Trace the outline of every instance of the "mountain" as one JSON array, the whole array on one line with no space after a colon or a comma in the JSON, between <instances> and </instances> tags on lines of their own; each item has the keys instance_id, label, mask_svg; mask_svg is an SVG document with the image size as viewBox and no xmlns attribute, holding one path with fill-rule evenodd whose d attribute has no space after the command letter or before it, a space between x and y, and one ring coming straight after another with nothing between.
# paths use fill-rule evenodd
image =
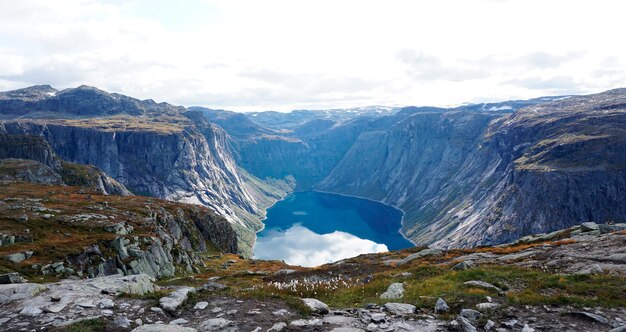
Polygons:
<instances>
[{"instance_id":1,"label":"mountain","mask_svg":"<svg viewBox=\"0 0 626 332\"><path fill-rule=\"evenodd\" d=\"M74 185L94 189L105 195L117 195L128 196L132 195L124 186L93 165L85 165L67 162L59 158L46 140L39 136L0 134L0 182L26 182L56 185Z\"/></svg>"},{"instance_id":2,"label":"mountain","mask_svg":"<svg viewBox=\"0 0 626 332\"><path fill-rule=\"evenodd\" d=\"M42 136L62 161L95 166L136 194L207 206L232 222L238 234L240 252L249 255L266 208L293 190L318 190L369 198L396 206L405 212L402 232L415 243L451 247L467 247L507 242L534 233L547 232L587 221L605 223L625 221L624 184L625 90L620 89L590 96L559 96L452 107L370 107L341 110L299 110L288 113L269 112L241 113L197 107L185 108L147 100L140 100L84 86L58 91L47 85L0 93L0 133Z\"/></svg>"},{"instance_id":3,"label":"mountain","mask_svg":"<svg viewBox=\"0 0 626 332\"><path fill-rule=\"evenodd\" d=\"M400 207L405 212L404 231L415 243L432 244L446 247L471 246L502 243L530 234L551 231L589 221L605 223L626 221L626 103L626 90L620 89L595 95L572 97L523 108L511 114L499 115L487 112L452 111L440 113L418 113L398 123L383 133L362 135L330 175L317 185L317 189L367 197Z\"/></svg>"},{"instance_id":4,"label":"mountain","mask_svg":"<svg viewBox=\"0 0 626 332\"><path fill-rule=\"evenodd\" d=\"M234 223L240 237L239 250L248 256L251 252L251 246L254 242L254 232L262 227L261 220L267 207L290 191L288 184L275 181L265 183L239 168L231 154L230 137L222 128L183 108L163 103L158 104L150 100L144 101L87 87L57 91L44 85L5 93L0 98L0 111L6 118L0 125L0 133L42 136L62 159L71 162L96 166L136 194L152 196L170 200L207 206Z\"/></svg>"}]
</instances>

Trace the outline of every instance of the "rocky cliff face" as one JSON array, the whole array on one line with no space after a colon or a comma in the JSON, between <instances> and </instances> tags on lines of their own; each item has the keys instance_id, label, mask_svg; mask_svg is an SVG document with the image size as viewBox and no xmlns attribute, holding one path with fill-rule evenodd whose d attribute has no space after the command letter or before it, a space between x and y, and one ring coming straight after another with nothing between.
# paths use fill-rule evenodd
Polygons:
<instances>
[{"instance_id":1,"label":"rocky cliff face","mask_svg":"<svg viewBox=\"0 0 626 332\"><path fill-rule=\"evenodd\" d=\"M143 101L86 87L55 92L48 87L34 87L0 94L0 109L5 116L21 115L19 120L9 119L0 124L0 132L43 137L62 159L79 164L94 165L127 187L136 194L153 196L175 201L207 206L235 223L241 238L239 250L249 256L255 231L261 228L261 219L267 206L284 196L290 189L281 185L261 190L258 185L268 186L247 174L243 175L231 154L230 137L223 129L182 108L163 103L157 104L152 101Z\"/></svg>"},{"instance_id":2,"label":"rocky cliff face","mask_svg":"<svg viewBox=\"0 0 626 332\"><path fill-rule=\"evenodd\" d=\"M29 182L45 184L80 186L97 190L106 195L110 194L128 196L132 194L121 184L93 165L84 165L63 161L54 151L45 139L41 136L23 135L0 134L0 180L4 182Z\"/></svg>"},{"instance_id":3,"label":"rocky cliff face","mask_svg":"<svg viewBox=\"0 0 626 332\"><path fill-rule=\"evenodd\" d=\"M624 90L617 90L598 95L575 97L527 108L510 115L470 112L454 112L414 114L383 133L369 133L362 135L331 174L318 185L319 189L373 198L399 207L406 212L403 229L408 236L418 243L435 243L442 246L471 246L506 242L528 234L551 231L588 221L604 222L624 221L626 217L625 203L626 113Z\"/></svg>"},{"instance_id":4,"label":"rocky cliff face","mask_svg":"<svg viewBox=\"0 0 626 332\"><path fill-rule=\"evenodd\" d=\"M224 252L235 253L239 251L237 233L230 222L206 208L139 196L126 197L114 195L105 195L83 187L55 186L25 183L10 183L4 185L0 198L0 227L3 231L3 238L19 239L0 247L0 269L19 271L28 276L42 275L95 277L120 273L125 275L143 273L155 277L171 277L178 273L197 272L202 265L200 257Z\"/></svg>"}]
</instances>

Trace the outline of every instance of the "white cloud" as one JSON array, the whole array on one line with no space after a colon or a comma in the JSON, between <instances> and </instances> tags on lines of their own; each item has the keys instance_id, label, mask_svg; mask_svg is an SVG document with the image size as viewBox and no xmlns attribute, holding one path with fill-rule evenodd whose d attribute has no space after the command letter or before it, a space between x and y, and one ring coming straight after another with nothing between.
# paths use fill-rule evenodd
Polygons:
<instances>
[{"instance_id":1,"label":"white cloud","mask_svg":"<svg viewBox=\"0 0 626 332\"><path fill-rule=\"evenodd\" d=\"M238 110L344 107L377 104L445 105L471 101L534 97L556 91L587 93L626 85L626 45L620 42L626 23L621 17L625 6L622 1L511 0L507 1L470 0L419 1L399 0L390 2L345 0L292 1L286 0L250 1L236 0L132 1L76 0L8 0L0 2L0 89L19 88L26 84L51 84L61 89L86 84L138 97L189 105L195 104Z\"/></svg>"},{"instance_id":2,"label":"white cloud","mask_svg":"<svg viewBox=\"0 0 626 332\"><path fill-rule=\"evenodd\" d=\"M298 265L311 267L333 262L367 253L376 253L389 251L385 244L378 244L372 241L359 238L348 233L338 231L328 234L317 234L300 225L295 225L283 232L272 231L262 237L258 237L254 248L255 258L262 259L282 260L291 265Z\"/></svg>"}]
</instances>

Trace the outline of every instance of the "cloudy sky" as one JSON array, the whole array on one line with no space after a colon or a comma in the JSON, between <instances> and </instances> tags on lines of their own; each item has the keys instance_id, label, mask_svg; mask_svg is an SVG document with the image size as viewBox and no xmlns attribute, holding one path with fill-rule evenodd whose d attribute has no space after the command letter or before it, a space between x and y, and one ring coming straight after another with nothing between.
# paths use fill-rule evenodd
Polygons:
<instances>
[{"instance_id":1,"label":"cloudy sky","mask_svg":"<svg viewBox=\"0 0 626 332\"><path fill-rule=\"evenodd\" d=\"M274 110L284 111L297 108L331 108L373 105L453 105L465 102L479 102L564 94L588 93L626 86L626 44L624 40L626 4L620 0L457 0L417 1L317 0L313 1L273 0L256 1L222 0L102 0L1 0L0 5L0 91L38 84L49 84L60 89L86 84L113 92L189 106L197 105L241 111Z\"/></svg>"},{"instance_id":2,"label":"cloudy sky","mask_svg":"<svg viewBox=\"0 0 626 332\"><path fill-rule=\"evenodd\" d=\"M388 252L388 247L383 244L379 244L369 240L359 238L346 232L337 231L326 234L318 234L301 225L297 224L283 232L271 231L258 238L254 248L255 259L265 259L282 260L291 265L297 265L310 267L317 266L368 253Z\"/></svg>"}]
</instances>

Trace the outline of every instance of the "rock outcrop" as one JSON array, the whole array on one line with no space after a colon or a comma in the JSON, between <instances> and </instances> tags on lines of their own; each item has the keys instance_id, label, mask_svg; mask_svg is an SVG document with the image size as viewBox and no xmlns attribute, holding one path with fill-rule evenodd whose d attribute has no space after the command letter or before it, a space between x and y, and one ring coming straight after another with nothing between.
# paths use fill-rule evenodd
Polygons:
<instances>
[{"instance_id":1,"label":"rock outcrop","mask_svg":"<svg viewBox=\"0 0 626 332\"><path fill-rule=\"evenodd\" d=\"M121 184L93 165L84 165L63 161L55 152L45 139L40 136L24 135L0 134L0 181L7 182L28 182L55 185L67 185L78 186L96 189L105 194L121 195L128 196L132 194Z\"/></svg>"},{"instance_id":2,"label":"rock outcrop","mask_svg":"<svg viewBox=\"0 0 626 332\"><path fill-rule=\"evenodd\" d=\"M11 230L9 234L2 234L8 244L2 247L7 257L0 260L0 267L11 270L29 267L25 272L36 275L97 277L115 274L145 274L157 278L193 273L203 266L199 256L209 253L216 254L223 252L235 253L239 252L237 235L230 222L205 207L169 202L153 198L106 195L80 187L42 185L19 183L10 183L3 186L3 191L0 196L0 227Z\"/></svg>"}]
</instances>

